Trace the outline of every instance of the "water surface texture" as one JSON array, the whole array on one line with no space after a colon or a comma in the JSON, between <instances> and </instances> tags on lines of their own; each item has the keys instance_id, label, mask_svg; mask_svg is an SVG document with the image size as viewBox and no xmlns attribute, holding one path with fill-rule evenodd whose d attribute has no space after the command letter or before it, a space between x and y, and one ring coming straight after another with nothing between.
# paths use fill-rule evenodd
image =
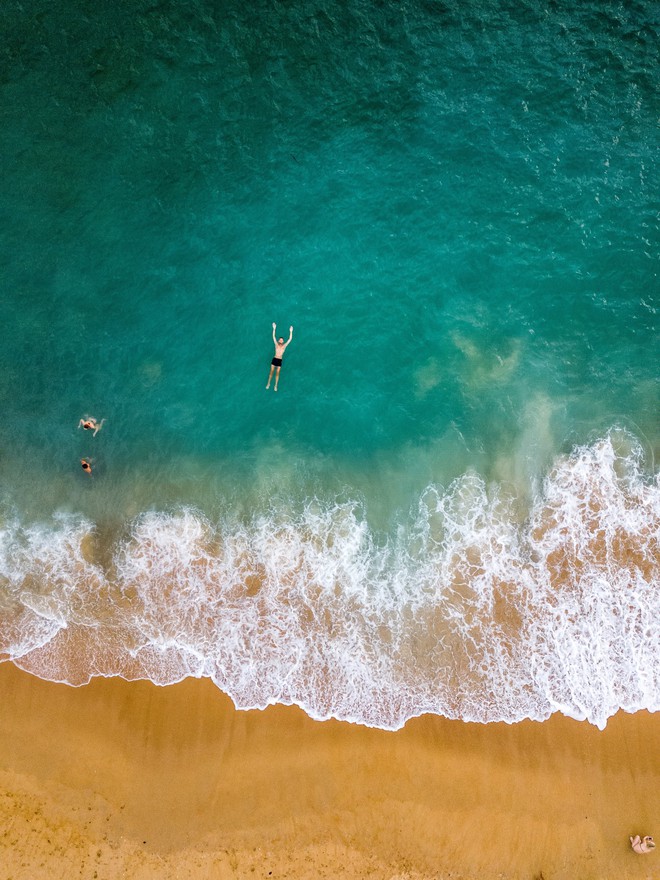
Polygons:
<instances>
[{"instance_id":1,"label":"water surface texture","mask_svg":"<svg viewBox=\"0 0 660 880\"><path fill-rule=\"evenodd\" d=\"M164 685L190 675L211 677L241 707L295 702L312 714L394 729L422 711L479 721L542 719L557 711L601 725L618 709L660 708L659 231L658 141L660 25L652 3L546 2L225 2L125 0L100 8L83 0L5 0L0 9L1 293L0 404L0 656L48 679L80 684L97 674L147 678ZM285 338L294 326L277 393L265 389L273 348L271 322ZM83 414L107 419L97 437L76 427ZM91 479L79 468L82 455L93 458Z\"/></svg>"}]
</instances>

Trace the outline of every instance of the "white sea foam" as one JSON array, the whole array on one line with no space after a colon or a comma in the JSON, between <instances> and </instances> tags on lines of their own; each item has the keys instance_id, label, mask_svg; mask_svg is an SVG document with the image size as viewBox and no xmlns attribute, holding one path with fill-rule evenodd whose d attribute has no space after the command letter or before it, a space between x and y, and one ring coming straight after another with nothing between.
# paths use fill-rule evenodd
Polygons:
<instances>
[{"instance_id":1,"label":"white sea foam","mask_svg":"<svg viewBox=\"0 0 660 880\"><path fill-rule=\"evenodd\" d=\"M610 436L557 461L523 523L512 499L474 474L466 474L445 491L431 485L422 496L417 513L388 541L377 541L359 505L310 499L299 513L281 508L248 521L213 523L193 509L140 515L105 567L93 561L98 537L91 522L62 514L44 526L6 522L0 540L0 654L43 678L82 684L95 675L147 678L164 685L189 676L208 676L242 708L295 703L319 720L332 716L383 728L398 728L410 717L426 712L477 721L544 719L555 711L602 726L619 709L657 711L660 705L660 480L644 474L641 448Z\"/></svg>"}]
</instances>

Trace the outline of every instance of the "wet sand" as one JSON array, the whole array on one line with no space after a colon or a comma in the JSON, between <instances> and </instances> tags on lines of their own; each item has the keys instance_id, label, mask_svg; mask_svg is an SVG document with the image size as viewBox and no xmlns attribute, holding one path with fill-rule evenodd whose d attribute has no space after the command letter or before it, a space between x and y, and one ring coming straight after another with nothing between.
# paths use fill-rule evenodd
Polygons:
<instances>
[{"instance_id":1,"label":"wet sand","mask_svg":"<svg viewBox=\"0 0 660 880\"><path fill-rule=\"evenodd\" d=\"M401 732L389 733L336 722L315 723L295 707L273 707L263 712L240 713L209 681L191 680L163 689L149 683L99 679L79 689L41 681L4 662L0 666L0 880L152 878L405 878L595 880L660 877L660 852L638 857L629 849L629 834L660 834L660 714L616 715L604 731L556 715L546 723L476 725L430 717L413 720Z\"/></svg>"}]
</instances>

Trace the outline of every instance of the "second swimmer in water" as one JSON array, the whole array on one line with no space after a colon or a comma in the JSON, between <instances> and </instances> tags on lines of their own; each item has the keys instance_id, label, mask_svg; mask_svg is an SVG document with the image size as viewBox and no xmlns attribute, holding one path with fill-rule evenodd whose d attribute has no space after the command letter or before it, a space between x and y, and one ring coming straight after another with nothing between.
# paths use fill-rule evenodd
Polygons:
<instances>
[{"instance_id":1,"label":"second swimmer in water","mask_svg":"<svg viewBox=\"0 0 660 880\"><path fill-rule=\"evenodd\" d=\"M105 421L103 418L99 424L94 417L88 416L80 419L78 426L79 429L81 427L85 430L93 430L93 436L95 436L102 427Z\"/></svg>"}]
</instances>

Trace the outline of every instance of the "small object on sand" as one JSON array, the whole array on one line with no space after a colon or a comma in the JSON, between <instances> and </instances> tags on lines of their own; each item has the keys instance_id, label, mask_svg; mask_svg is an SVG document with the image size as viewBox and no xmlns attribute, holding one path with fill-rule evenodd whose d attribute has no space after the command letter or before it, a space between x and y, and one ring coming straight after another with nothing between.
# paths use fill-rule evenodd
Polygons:
<instances>
[{"instance_id":1,"label":"small object on sand","mask_svg":"<svg viewBox=\"0 0 660 880\"><path fill-rule=\"evenodd\" d=\"M639 854L647 854L651 852L655 849L655 843L652 836L647 835L641 839L639 834L634 836L629 838L633 851Z\"/></svg>"}]
</instances>

